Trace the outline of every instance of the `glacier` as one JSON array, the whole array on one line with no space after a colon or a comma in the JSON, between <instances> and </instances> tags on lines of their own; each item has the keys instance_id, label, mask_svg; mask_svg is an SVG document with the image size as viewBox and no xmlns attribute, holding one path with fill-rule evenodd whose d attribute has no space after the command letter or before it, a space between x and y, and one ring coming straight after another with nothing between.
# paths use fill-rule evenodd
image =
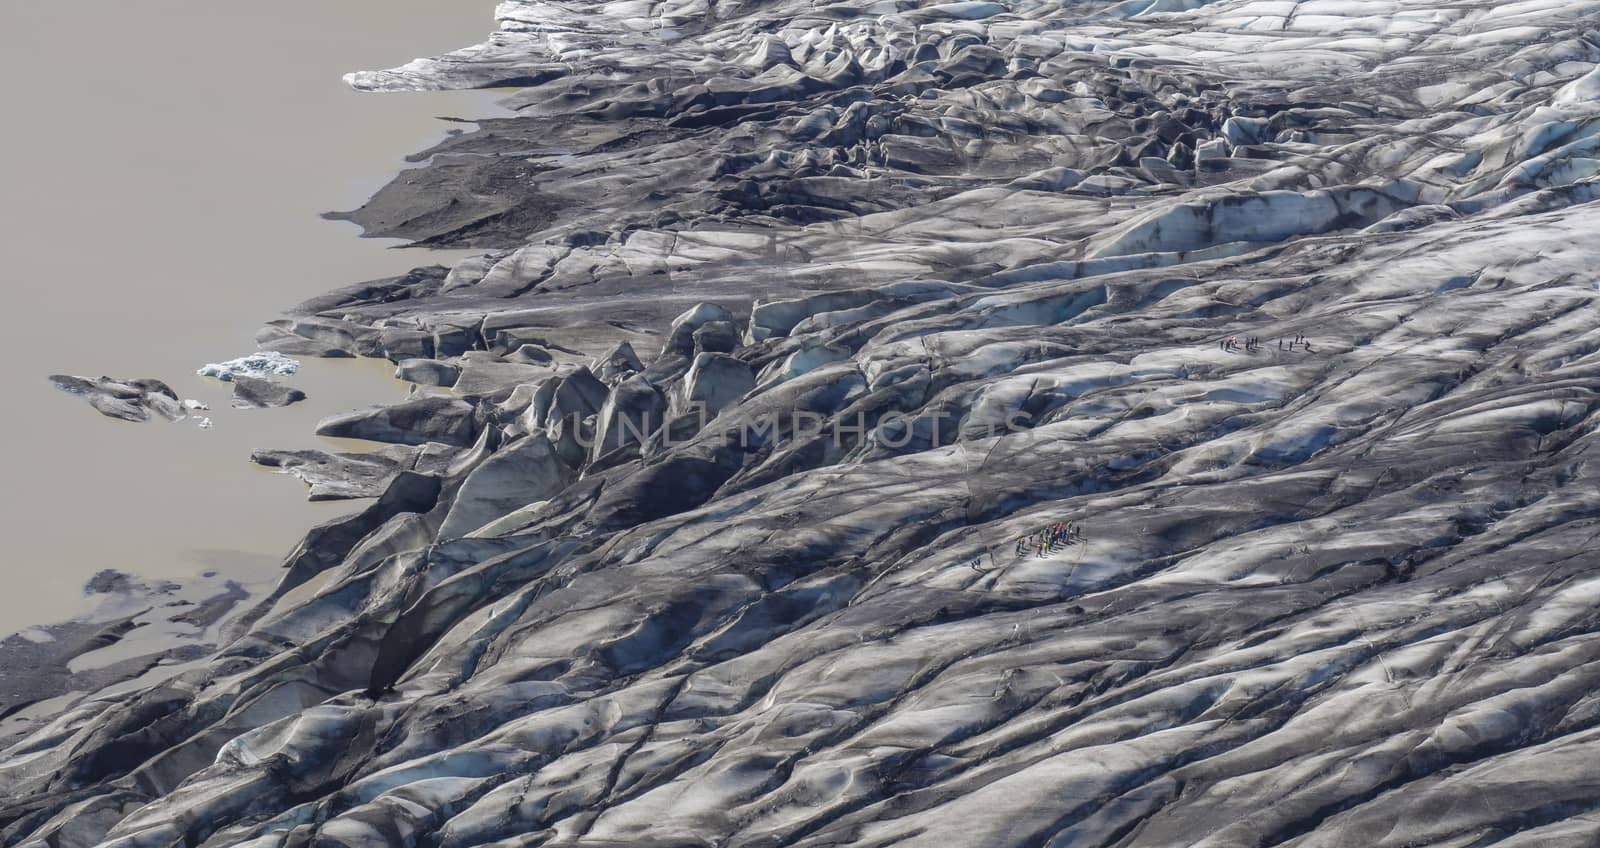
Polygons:
<instances>
[{"instance_id":1,"label":"glacier","mask_svg":"<svg viewBox=\"0 0 1600 848\"><path fill-rule=\"evenodd\" d=\"M441 143L349 217L374 235L478 251L471 259L333 291L268 322L257 339L267 352L387 358L418 385L406 402L328 418L321 432L390 444L380 456L260 454L328 496L376 496L356 514L315 527L285 559L282 580L183 672L123 690L83 693L0 748L0 843L34 848L168 846L1117 846L1585 846L1600 838L1600 545L1600 245L1600 3L1583 0L1020 0L1016 2L504 0L484 44L347 79L363 91L507 88L511 111ZM1082 541L1018 554L1016 540L1068 520ZM1224 349L1228 337L1260 337L1258 349Z\"/></svg>"}]
</instances>

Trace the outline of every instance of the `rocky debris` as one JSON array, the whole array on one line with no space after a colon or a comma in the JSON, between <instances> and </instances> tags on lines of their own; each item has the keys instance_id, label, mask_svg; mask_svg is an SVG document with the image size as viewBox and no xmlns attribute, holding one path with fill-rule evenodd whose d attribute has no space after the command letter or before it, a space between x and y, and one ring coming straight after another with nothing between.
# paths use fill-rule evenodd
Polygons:
<instances>
[{"instance_id":1,"label":"rocky debris","mask_svg":"<svg viewBox=\"0 0 1600 848\"><path fill-rule=\"evenodd\" d=\"M233 400L232 405L236 408L275 408L287 406L307 398L304 392L270 380L248 376L240 373L232 377L233 389Z\"/></svg>"},{"instance_id":2,"label":"rocky debris","mask_svg":"<svg viewBox=\"0 0 1600 848\"><path fill-rule=\"evenodd\" d=\"M84 585L84 593L92 595L101 595L128 594L139 592L155 595L169 595L180 588L179 584L163 580L149 585L135 575L112 569L105 569L92 576Z\"/></svg>"},{"instance_id":3,"label":"rocky debris","mask_svg":"<svg viewBox=\"0 0 1600 848\"><path fill-rule=\"evenodd\" d=\"M187 417L189 411L185 404L168 385L158 379L146 378L128 380L103 376L97 379L65 375L52 375L47 379L59 390L81 397L104 416L132 422L150 421L152 414L169 421L176 421Z\"/></svg>"},{"instance_id":4,"label":"rocky debris","mask_svg":"<svg viewBox=\"0 0 1600 848\"><path fill-rule=\"evenodd\" d=\"M1595 2L1274 2L563 4L508 0L487 44L353 80L369 89L518 85L517 114L449 140L354 216L372 232L494 248L452 269L331 298L272 327L279 341L350 354L475 361L490 375L526 344L551 354L542 372L495 374L470 398L428 397L351 417L349 427L402 443L450 429L456 453L429 473L400 472L370 509L315 529L290 557L284 583L200 666L168 683L96 694L0 754L0 843L26 845L545 845L1532 846L1593 843L1596 515L1600 508L1600 368L1592 235L1600 227ZM1057 521L1077 529L1072 544L1016 544ZM708 421L684 412L693 398L722 404Z\"/></svg>"},{"instance_id":5,"label":"rocky debris","mask_svg":"<svg viewBox=\"0 0 1600 848\"><path fill-rule=\"evenodd\" d=\"M438 475L447 468L459 449L436 443L426 443L418 446L391 445L370 453L330 452L319 450L257 450L251 454L251 461L264 467L277 468L302 480L309 488L308 500L319 501L378 497L401 471Z\"/></svg>"},{"instance_id":6,"label":"rocky debris","mask_svg":"<svg viewBox=\"0 0 1600 848\"><path fill-rule=\"evenodd\" d=\"M431 441L457 447L465 447L472 444L477 435L476 408L470 403L451 396L423 395L397 404L375 407L331 416L318 423L317 435L351 438L406 445L421 445Z\"/></svg>"},{"instance_id":7,"label":"rocky debris","mask_svg":"<svg viewBox=\"0 0 1600 848\"><path fill-rule=\"evenodd\" d=\"M87 694L147 677L164 677L181 672L184 664L205 658L216 647L220 630L248 594L248 588L214 571L205 572L183 586L108 569L96 574L84 587L86 614L63 624L33 627L0 639L0 745L7 745L48 725L52 718L84 700ZM131 811L114 802L105 805L120 812L108 818L89 817L77 830L91 838Z\"/></svg>"},{"instance_id":8,"label":"rocky debris","mask_svg":"<svg viewBox=\"0 0 1600 848\"><path fill-rule=\"evenodd\" d=\"M231 381L240 376L245 376L264 379L274 376L289 376L298 372L299 362L279 352L272 350L266 350L221 363L207 364L196 372L200 376L212 377L224 381Z\"/></svg>"}]
</instances>

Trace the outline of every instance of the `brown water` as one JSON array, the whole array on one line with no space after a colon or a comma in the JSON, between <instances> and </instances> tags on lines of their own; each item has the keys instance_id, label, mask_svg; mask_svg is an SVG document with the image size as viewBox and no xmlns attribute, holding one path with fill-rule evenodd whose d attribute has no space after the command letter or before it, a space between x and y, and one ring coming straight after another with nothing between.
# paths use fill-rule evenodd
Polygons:
<instances>
[{"instance_id":1,"label":"brown water","mask_svg":"<svg viewBox=\"0 0 1600 848\"><path fill-rule=\"evenodd\" d=\"M84 610L82 586L106 567L177 581L214 569L260 584L306 529L353 507L305 503L301 483L248 464L252 448L315 446L314 421L332 412L405 396L384 362L309 361L290 383L308 392L310 401L282 410L231 410L226 385L194 376L197 367L250 352L258 325L300 300L335 287L458 256L388 249L389 243L358 239L355 227L318 219L320 211L354 206L403 166L402 157L439 138L448 127L432 116L495 114L487 93L359 95L342 86L342 72L390 66L480 40L491 27L491 4L380 0L256 0L83 0L73 3L0 0L0 78L6 115L0 141L0 331L4 481L0 504L0 635ZM214 428L201 431L193 422L130 424L103 418L82 401L51 389L46 373L163 378L180 393L210 403Z\"/></svg>"}]
</instances>

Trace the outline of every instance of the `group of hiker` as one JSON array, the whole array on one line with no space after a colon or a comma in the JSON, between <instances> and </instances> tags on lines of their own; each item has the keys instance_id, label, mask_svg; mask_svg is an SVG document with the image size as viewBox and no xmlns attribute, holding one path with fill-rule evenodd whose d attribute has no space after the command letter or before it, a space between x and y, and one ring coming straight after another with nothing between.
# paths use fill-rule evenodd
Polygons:
<instances>
[{"instance_id":1,"label":"group of hiker","mask_svg":"<svg viewBox=\"0 0 1600 848\"><path fill-rule=\"evenodd\" d=\"M1030 551L1040 558L1054 552L1060 547L1086 541L1081 526L1069 521L1057 523L1051 526L1019 538L1015 546L1015 556L1023 556Z\"/></svg>"},{"instance_id":2,"label":"group of hiker","mask_svg":"<svg viewBox=\"0 0 1600 848\"><path fill-rule=\"evenodd\" d=\"M1261 348L1260 338L1254 336L1242 338L1235 336L1231 336L1219 341L1219 349L1226 351L1239 351L1254 352ZM1312 352L1311 342L1302 335L1297 335L1292 341L1278 340L1278 350L1283 351L1293 351L1298 347L1303 348L1305 352Z\"/></svg>"}]
</instances>

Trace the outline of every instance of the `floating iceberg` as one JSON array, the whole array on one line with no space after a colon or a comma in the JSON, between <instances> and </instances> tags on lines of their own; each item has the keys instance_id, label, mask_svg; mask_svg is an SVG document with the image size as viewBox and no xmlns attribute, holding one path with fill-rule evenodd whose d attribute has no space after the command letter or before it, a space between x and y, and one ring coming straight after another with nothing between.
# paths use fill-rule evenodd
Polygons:
<instances>
[{"instance_id":1,"label":"floating iceberg","mask_svg":"<svg viewBox=\"0 0 1600 848\"><path fill-rule=\"evenodd\" d=\"M276 351L259 351L249 355L218 364L208 364L198 370L197 374L225 381L232 381L236 376L266 377L277 375L292 375L298 371L300 362Z\"/></svg>"}]
</instances>

